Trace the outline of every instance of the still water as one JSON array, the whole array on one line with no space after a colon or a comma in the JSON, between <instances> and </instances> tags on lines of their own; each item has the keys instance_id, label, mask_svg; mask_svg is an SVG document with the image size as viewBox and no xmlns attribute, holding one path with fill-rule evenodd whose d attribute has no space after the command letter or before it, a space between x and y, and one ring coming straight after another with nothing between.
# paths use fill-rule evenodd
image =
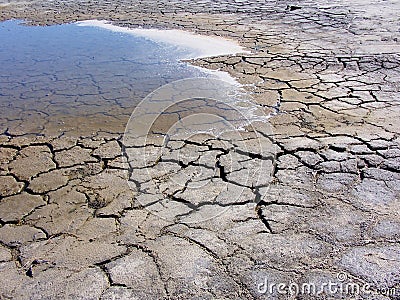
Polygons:
<instances>
[{"instance_id":1,"label":"still water","mask_svg":"<svg viewBox=\"0 0 400 300\"><path fill-rule=\"evenodd\" d=\"M89 135L99 131L114 132L122 132L135 106L150 92L163 85L180 79L204 76L204 73L181 62L176 58L185 56L185 49L154 42L145 38L95 27L84 27L71 24L52 26L25 26L22 21L13 20L0 23L0 131L11 135L30 134L58 135L67 134Z\"/></svg>"}]
</instances>

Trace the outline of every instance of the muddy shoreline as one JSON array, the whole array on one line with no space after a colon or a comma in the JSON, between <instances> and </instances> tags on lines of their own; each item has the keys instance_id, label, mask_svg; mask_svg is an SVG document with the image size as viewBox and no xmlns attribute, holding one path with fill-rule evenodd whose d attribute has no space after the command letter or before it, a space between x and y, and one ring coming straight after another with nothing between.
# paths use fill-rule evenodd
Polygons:
<instances>
[{"instance_id":1,"label":"muddy shoreline","mask_svg":"<svg viewBox=\"0 0 400 300\"><path fill-rule=\"evenodd\" d=\"M400 73L398 4L385 1L345 3L341 1L290 2L226 1L176 2L144 1L132 6L130 1L117 0L112 2L60 1L0 2L0 20L25 19L33 24L48 25L92 19L112 20L118 25L132 27L178 28L209 35L225 36L234 39L253 53L243 55L205 58L190 61L194 65L226 71L247 87L255 102L274 115L266 128L259 124L238 135L221 138L200 135L186 139L172 139L167 142L157 135L141 144L140 139L124 140L121 133L100 131L78 137L58 136L32 137L6 131L0 137L0 298L29 299L57 298L78 299L286 299L287 295L266 288L266 283L311 284L318 288L323 284L355 284L363 289L361 299L398 299L400 291L400 220L399 216L400 176L400 138L399 107ZM346 293L326 289L319 299L349 297ZM299 294L302 299L315 299L315 295Z\"/></svg>"}]
</instances>

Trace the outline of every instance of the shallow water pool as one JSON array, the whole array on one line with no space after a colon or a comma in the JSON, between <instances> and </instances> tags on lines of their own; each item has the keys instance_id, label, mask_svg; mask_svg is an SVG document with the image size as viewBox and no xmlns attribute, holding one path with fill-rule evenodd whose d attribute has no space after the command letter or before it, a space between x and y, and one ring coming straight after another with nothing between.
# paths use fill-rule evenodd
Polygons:
<instances>
[{"instance_id":1,"label":"shallow water pool","mask_svg":"<svg viewBox=\"0 0 400 300\"><path fill-rule=\"evenodd\" d=\"M94 27L83 27L71 24L52 26L24 26L21 21L13 20L0 23L0 130L12 135L29 134L41 134L50 135L69 134L88 135L99 131L122 132L133 109L148 93L165 84L179 79L204 76L202 72L179 61L178 57L184 56L185 49L154 42L145 38Z\"/></svg>"}]
</instances>

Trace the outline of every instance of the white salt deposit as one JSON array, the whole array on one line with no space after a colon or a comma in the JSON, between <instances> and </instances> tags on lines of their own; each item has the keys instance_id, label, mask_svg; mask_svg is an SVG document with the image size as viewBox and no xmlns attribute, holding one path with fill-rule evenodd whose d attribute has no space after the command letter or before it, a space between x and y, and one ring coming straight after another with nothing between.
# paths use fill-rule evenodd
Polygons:
<instances>
[{"instance_id":1,"label":"white salt deposit","mask_svg":"<svg viewBox=\"0 0 400 300\"><path fill-rule=\"evenodd\" d=\"M89 20L77 22L77 26L88 26L104 28L112 31L131 34L149 39L153 41L170 44L187 49L190 49L192 52L188 58L199 58L223 55L233 55L239 53L250 53L237 43L237 42L219 37L214 37L201 35L181 30L166 30L137 28L129 28L121 27L111 24L110 22L98 20Z\"/></svg>"},{"instance_id":2,"label":"white salt deposit","mask_svg":"<svg viewBox=\"0 0 400 300\"><path fill-rule=\"evenodd\" d=\"M219 70L215 70L207 69L202 67L194 66L189 66L196 69L197 69L206 74L210 75L226 82L232 85L241 86L241 84L233 77L228 73L224 71Z\"/></svg>"}]
</instances>

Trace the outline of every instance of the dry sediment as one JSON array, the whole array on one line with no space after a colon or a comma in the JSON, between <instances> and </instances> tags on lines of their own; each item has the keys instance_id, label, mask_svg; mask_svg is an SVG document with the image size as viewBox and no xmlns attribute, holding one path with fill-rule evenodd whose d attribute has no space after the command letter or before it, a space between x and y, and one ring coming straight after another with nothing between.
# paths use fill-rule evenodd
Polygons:
<instances>
[{"instance_id":1,"label":"dry sediment","mask_svg":"<svg viewBox=\"0 0 400 300\"><path fill-rule=\"evenodd\" d=\"M231 299L286 298L275 290L273 295L260 293L258 289L265 278L274 283L314 283L318 286L329 281L338 283L337 274L345 275L348 282L371 285L372 294L362 294L364 299L397 299L399 295L400 263L399 222L400 162L399 82L400 76L398 6L395 2L350 3L319 1L298 1L295 5L286 1L261 2L249 0L240 2L230 1L173 2L144 1L134 5L129 1L58 1L4 2L0 7L0 19L23 18L38 24L52 24L95 18L111 20L126 27L141 25L194 30L200 33L222 35L236 39L254 53L235 57L215 57L192 61L196 65L226 71L248 86L256 103L275 114L270 120L272 134L261 129L257 133L274 154L272 159L211 138L200 140L176 140L167 145L170 151L153 163L155 190L142 177L132 178L136 188L129 189L127 179L141 163L134 154L143 147L148 151L158 150L156 145L124 145L120 131L100 131L88 136L49 136L32 138L21 133L6 133L1 136L0 200L0 294L2 298L29 299L55 298L148 299L226 298ZM230 187L243 186L245 200L232 201L228 198L211 204L198 193L172 185L170 179L193 173L197 167L214 180ZM251 169L251 162L258 159L272 162L264 171L270 183L240 183L241 172ZM146 210L141 204L159 200L162 195L176 205L174 218L162 219ZM170 158L182 148L192 155L185 161ZM192 223L209 212L224 211L206 222ZM242 140L251 150L254 131ZM324 293L320 298L349 296L339 293ZM316 299L309 295L301 295L302 299ZM233 162L223 158L234 157Z\"/></svg>"}]
</instances>

